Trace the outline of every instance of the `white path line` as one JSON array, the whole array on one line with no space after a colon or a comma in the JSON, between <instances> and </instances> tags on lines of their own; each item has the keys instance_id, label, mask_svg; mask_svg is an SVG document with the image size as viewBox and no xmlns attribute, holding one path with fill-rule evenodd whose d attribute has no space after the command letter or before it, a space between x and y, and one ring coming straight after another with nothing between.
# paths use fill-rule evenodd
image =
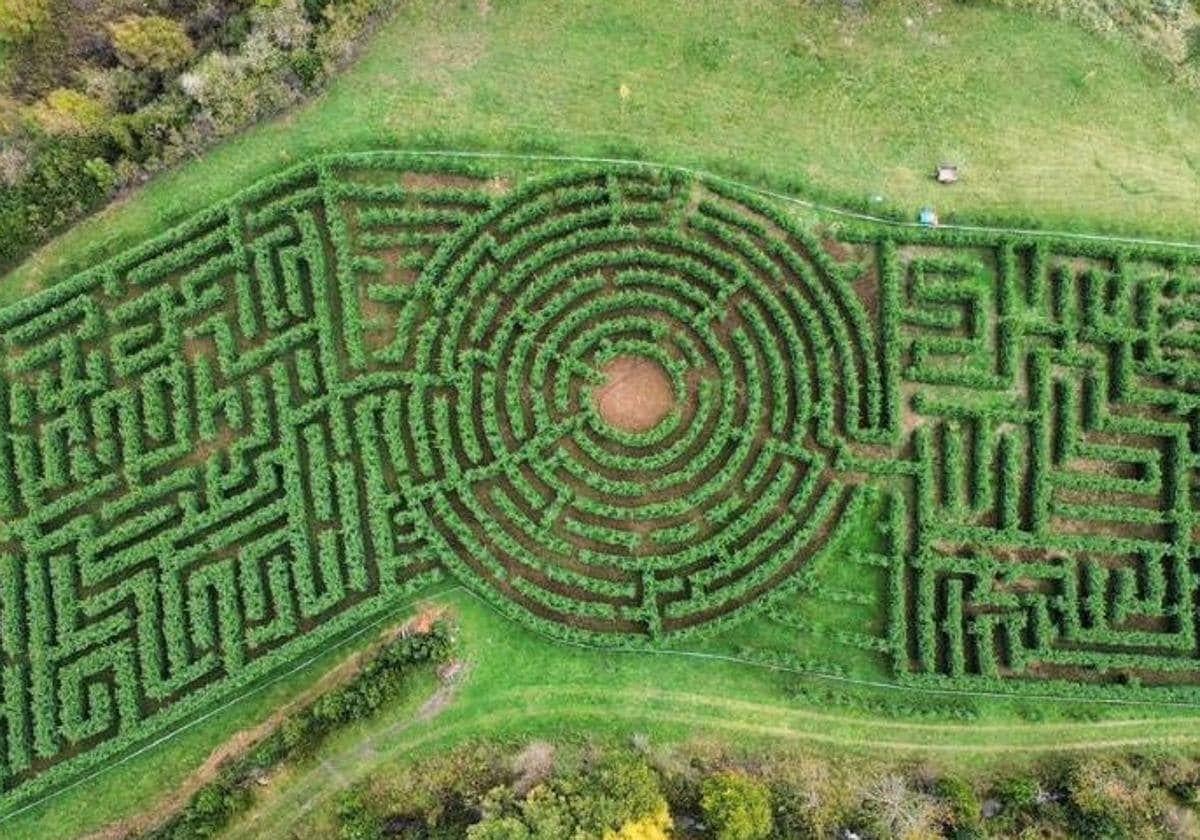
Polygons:
<instances>
[{"instance_id":1,"label":"white path line","mask_svg":"<svg viewBox=\"0 0 1200 840\"><path fill-rule=\"evenodd\" d=\"M826 204L801 197L764 188L694 167L653 161L613 157L505 152L501 151L382 149L349 153L367 156L396 154L409 156L538 162L583 163L624 165L680 172L742 188L755 193L819 212L894 227L912 229L931 229L921 223L879 216ZM932 229L982 233L1064 238L1084 241L1180 248L1200 251L1200 243L1143 237L1097 234L1049 229L1033 229L948 223Z\"/></svg>"}]
</instances>

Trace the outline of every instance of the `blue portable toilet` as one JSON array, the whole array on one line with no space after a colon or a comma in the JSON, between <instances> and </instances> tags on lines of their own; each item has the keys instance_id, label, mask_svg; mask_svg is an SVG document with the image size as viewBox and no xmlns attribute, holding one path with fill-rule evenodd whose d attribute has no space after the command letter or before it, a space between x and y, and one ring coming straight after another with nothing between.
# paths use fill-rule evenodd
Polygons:
<instances>
[{"instance_id":1,"label":"blue portable toilet","mask_svg":"<svg viewBox=\"0 0 1200 840\"><path fill-rule=\"evenodd\" d=\"M939 224L937 215L935 211L932 207L927 206L921 208L919 213L918 220L921 225L928 227L935 227Z\"/></svg>"}]
</instances>

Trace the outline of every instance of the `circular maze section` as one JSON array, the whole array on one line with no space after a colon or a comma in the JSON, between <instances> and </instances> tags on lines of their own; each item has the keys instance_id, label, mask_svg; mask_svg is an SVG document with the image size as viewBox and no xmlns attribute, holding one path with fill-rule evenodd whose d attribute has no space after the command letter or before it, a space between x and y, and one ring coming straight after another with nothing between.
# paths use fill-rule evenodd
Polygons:
<instances>
[{"instance_id":1,"label":"circular maze section","mask_svg":"<svg viewBox=\"0 0 1200 840\"><path fill-rule=\"evenodd\" d=\"M833 535L852 495L831 467L855 375L863 363L852 326L858 301L800 236L734 199L687 178L633 170L619 173L575 172L523 187L442 244L417 281L403 320L410 324L402 356L414 374L404 433L412 467L410 502L425 536L455 574L508 611L582 635L660 636L732 618L783 589Z\"/></svg>"}]
</instances>

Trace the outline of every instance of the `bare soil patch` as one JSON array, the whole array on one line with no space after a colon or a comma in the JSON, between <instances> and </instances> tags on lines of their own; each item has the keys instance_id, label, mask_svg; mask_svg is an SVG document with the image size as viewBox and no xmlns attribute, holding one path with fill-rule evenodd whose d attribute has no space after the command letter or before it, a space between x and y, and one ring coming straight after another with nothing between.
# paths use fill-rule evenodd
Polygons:
<instances>
[{"instance_id":1,"label":"bare soil patch","mask_svg":"<svg viewBox=\"0 0 1200 840\"><path fill-rule=\"evenodd\" d=\"M655 361L634 356L621 356L608 363L601 369L607 381L594 392L595 403L602 419L611 426L629 432L644 432L658 424L674 407L675 397L670 379L665 370Z\"/></svg>"},{"instance_id":2,"label":"bare soil patch","mask_svg":"<svg viewBox=\"0 0 1200 840\"><path fill-rule=\"evenodd\" d=\"M481 180L467 175L461 175L450 173L410 171L401 174L401 183L404 188L413 190L458 189L475 189L480 187Z\"/></svg>"}]
</instances>

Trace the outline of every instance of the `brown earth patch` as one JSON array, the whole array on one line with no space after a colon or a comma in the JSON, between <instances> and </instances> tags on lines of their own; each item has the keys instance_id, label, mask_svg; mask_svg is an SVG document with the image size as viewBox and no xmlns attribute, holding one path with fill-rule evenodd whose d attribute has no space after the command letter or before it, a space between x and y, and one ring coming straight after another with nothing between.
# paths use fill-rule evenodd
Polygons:
<instances>
[{"instance_id":1,"label":"brown earth patch","mask_svg":"<svg viewBox=\"0 0 1200 840\"><path fill-rule=\"evenodd\" d=\"M404 188L413 190L460 189L475 189L480 187L481 180L472 176L449 173L410 171L401 174L401 184Z\"/></svg>"},{"instance_id":2,"label":"brown earth patch","mask_svg":"<svg viewBox=\"0 0 1200 840\"><path fill-rule=\"evenodd\" d=\"M611 426L629 432L644 432L658 424L674 406L675 398L670 378L658 363L649 359L622 355L601 368L607 382L595 390L594 399L601 418Z\"/></svg>"},{"instance_id":3,"label":"brown earth patch","mask_svg":"<svg viewBox=\"0 0 1200 840\"><path fill-rule=\"evenodd\" d=\"M225 425L217 433L214 439L198 442L193 450L181 460L185 466L203 466L212 455L218 452L228 452L237 436L237 432Z\"/></svg>"}]
</instances>

